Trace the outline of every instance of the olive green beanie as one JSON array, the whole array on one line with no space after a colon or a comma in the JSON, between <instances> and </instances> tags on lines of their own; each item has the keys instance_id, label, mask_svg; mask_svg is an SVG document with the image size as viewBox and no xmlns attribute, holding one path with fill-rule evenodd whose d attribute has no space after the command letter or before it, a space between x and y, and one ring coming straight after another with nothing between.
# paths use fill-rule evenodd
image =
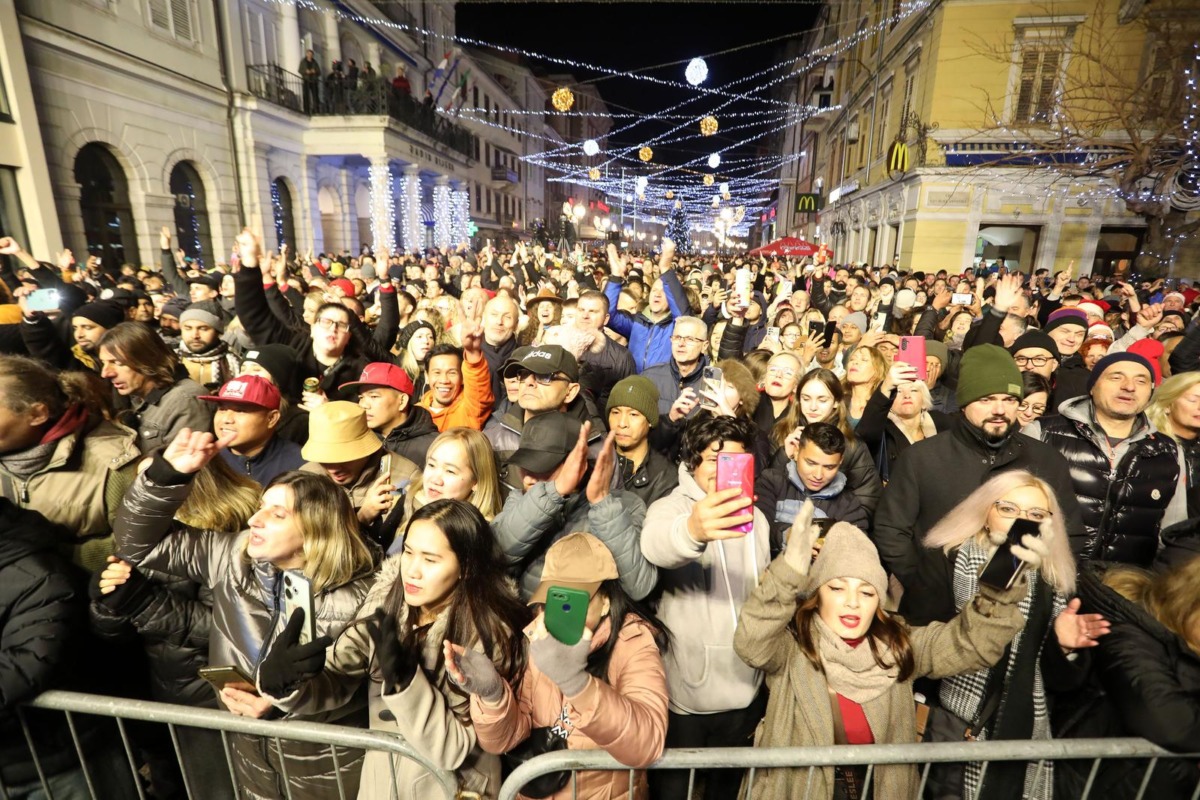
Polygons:
<instances>
[{"instance_id":1,"label":"olive green beanie","mask_svg":"<svg viewBox=\"0 0 1200 800\"><path fill-rule=\"evenodd\" d=\"M960 365L956 396L959 407L963 408L980 398L995 394L1008 394L1023 399L1023 378L1011 355L1000 346L989 344L980 344L970 348L963 354Z\"/></svg>"}]
</instances>

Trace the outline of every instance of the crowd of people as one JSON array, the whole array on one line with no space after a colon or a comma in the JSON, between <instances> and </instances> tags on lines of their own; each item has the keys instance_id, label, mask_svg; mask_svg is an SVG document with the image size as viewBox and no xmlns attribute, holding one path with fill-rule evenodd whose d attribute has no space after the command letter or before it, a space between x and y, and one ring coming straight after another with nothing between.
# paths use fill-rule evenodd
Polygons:
<instances>
[{"instance_id":1,"label":"crowd of people","mask_svg":"<svg viewBox=\"0 0 1200 800\"><path fill-rule=\"evenodd\" d=\"M1200 323L1200 292L1185 281L1129 281L983 265L963 271L823 264L801 259L657 252L461 245L419 253L266 253L255 231L242 230L231 262L201 271L162 229L159 265L109 267L94 256L39 261L11 239L0 239L0 780L7 797L80 797L235 798L433 797L433 778L414 762L350 748L179 728L179 748L157 726L131 727L131 754L100 718L76 722L17 707L50 687L150 699L258 718L310 720L390 732L458 780L461 797L495 797L505 774L540 752L601 749L634 772L552 773L523 788L523 797L599 798L916 798L920 779L912 765L866 768L646 770L666 749L1140 736L1176 752L1200 752ZM1067 798L1091 781L1112 797L1192 797L1200 777L1195 760L1136 762L978 763L935 765L922 790L928 798Z\"/></svg>"}]
</instances>

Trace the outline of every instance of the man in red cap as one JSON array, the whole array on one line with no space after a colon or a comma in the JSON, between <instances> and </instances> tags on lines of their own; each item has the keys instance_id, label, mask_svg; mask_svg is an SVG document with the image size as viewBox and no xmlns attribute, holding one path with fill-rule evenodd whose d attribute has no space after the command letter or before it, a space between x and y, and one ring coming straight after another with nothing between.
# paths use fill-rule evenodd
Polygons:
<instances>
[{"instance_id":1,"label":"man in red cap","mask_svg":"<svg viewBox=\"0 0 1200 800\"><path fill-rule=\"evenodd\" d=\"M428 410L413 403L414 386L409 376L401 367L385 362L373 362L366 365L359 380L341 385L340 390L354 389L358 390L358 404L365 412L368 426L379 436L388 450L399 453L417 465L424 465L428 448L439 433Z\"/></svg>"},{"instance_id":2,"label":"man in red cap","mask_svg":"<svg viewBox=\"0 0 1200 800\"><path fill-rule=\"evenodd\" d=\"M277 436L283 402L278 388L266 378L246 375L231 379L222 385L217 395L202 396L198 399L218 404L213 420L213 432L218 439L232 436L230 444L219 453L229 466L239 473L250 477L261 485L266 486L278 475L293 469L299 469L305 462L299 445Z\"/></svg>"}]
</instances>

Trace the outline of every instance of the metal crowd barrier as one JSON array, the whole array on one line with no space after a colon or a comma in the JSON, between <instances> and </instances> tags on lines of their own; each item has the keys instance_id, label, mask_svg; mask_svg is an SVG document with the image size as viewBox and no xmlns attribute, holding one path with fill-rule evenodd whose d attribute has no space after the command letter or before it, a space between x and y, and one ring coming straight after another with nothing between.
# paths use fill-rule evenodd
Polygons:
<instances>
[{"instance_id":1,"label":"metal crowd barrier","mask_svg":"<svg viewBox=\"0 0 1200 800\"><path fill-rule=\"evenodd\" d=\"M1146 759L1147 767L1136 800L1142 800L1159 760L1186 759L1195 763L1200 755L1172 753L1140 738L1116 738L1108 739L1075 739L1040 741L1014 741L771 748L709 748L669 750L647 769L689 770L688 797L693 795L697 769L746 769L751 783L758 769L789 768L802 769L807 777L797 776L805 785L804 800L809 800L813 773L819 767L851 765L867 767L863 796L868 796L874 766L904 764L923 765L917 797L922 797L932 764L982 762L985 775L988 763L1014 761L1038 762L1039 768L1047 762L1089 760L1093 762L1082 795L1076 800L1089 800L1095 787L1097 799L1107 794L1108 787L1094 785L1102 762L1107 759ZM534 779L552 772L571 771L572 800L577 797L578 771L629 771L629 792L632 797L636 772L600 750L562 750L536 756L515 769L501 787L498 800L516 800L521 788ZM1200 800L1200 779L1191 797Z\"/></svg>"},{"instance_id":2,"label":"metal crowd barrier","mask_svg":"<svg viewBox=\"0 0 1200 800\"><path fill-rule=\"evenodd\" d=\"M401 738L387 733L343 726L292 720L262 720L236 716L225 711L64 691L47 691L26 705L31 708L64 712L77 755L81 762L91 800L109 800L98 796L77 729L75 717L81 715L111 718L115 721L139 799L146 800L146 794L138 775L139 764L124 723L131 720L167 725L188 798L193 798L195 781L204 781L204 776L187 774L177 728L192 728L220 731L232 783L239 796L229 734L242 734L260 737L273 743L282 761L284 782L289 800L291 796L281 742L290 741L328 745L336 765L338 747L386 753L390 757L392 777L391 797L400 797L395 774L397 759L404 758L416 762L434 777L446 800L454 800L458 788L455 773L437 767ZM20 713L21 724L46 798L54 799L24 714ZM349 800L342 773L337 770L337 800ZM0 784L0 798L8 799L8 792Z\"/></svg>"}]
</instances>

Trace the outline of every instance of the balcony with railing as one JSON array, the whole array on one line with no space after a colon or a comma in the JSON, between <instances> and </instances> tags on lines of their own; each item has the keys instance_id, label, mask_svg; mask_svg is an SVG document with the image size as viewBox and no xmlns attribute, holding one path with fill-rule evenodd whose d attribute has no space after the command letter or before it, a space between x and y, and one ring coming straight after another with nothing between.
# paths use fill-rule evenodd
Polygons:
<instances>
[{"instance_id":1,"label":"balcony with railing","mask_svg":"<svg viewBox=\"0 0 1200 800\"><path fill-rule=\"evenodd\" d=\"M256 97L299 113L311 116L335 116L358 115L386 116L439 142L470 158L475 158L475 135L437 114L433 106L417 102L409 95L395 90L387 79L360 77L352 84L345 80L332 81L327 78L314 82L306 82L298 75L275 65L250 65L248 69L250 91Z\"/></svg>"},{"instance_id":2,"label":"balcony with railing","mask_svg":"<svg viewBox=\"0 0 1200 800\"><path fill-rule=\"evenodd\" d=\"M372 3L384 17L395 23L406 26L414 30L417 26L417 22L415 16L406 8L402 4L399 0L372 0Z\"/></svg>"}]
</instances>

